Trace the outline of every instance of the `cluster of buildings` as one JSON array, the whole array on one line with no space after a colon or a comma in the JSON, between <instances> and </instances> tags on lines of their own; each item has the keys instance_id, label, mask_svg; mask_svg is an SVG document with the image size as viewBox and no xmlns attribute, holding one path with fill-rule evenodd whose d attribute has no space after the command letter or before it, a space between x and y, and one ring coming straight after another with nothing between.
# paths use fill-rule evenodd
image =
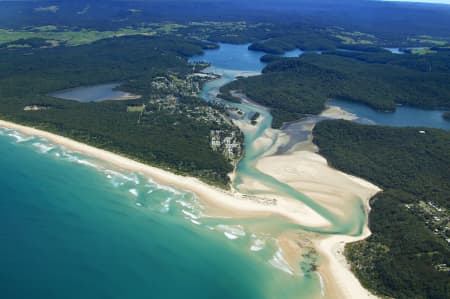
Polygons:
<instances>
[{"instance_id":1,"label":"cluster of buildings","mask_svg":"<svg viewBox=\"0 0 450 299\"><path fill-rule=\"evenodd\" d=\"M242 156L243 152L243 145L242 136L240 132L235 130L230 131L224 130L211 130L210 137L211 146L213 150L222 152L228 159L233 160L237 160Z\"/></svg>"},{"instance_id":2,"label":"cluster of buildings","mask_svg":"<svg viewBox=\"0 0 450 299\"><path fill-rule=\"evenodd\" d=\"M446 209L440 206L436 203L431 201L425 202L420 200L419 204L407 204L406 208L422 218L423 218L425 222L429 229L433 231L434 234L442 236L447 242L450 246L450 217Z\"/></svg>"},{"instance_id":3,"label":"cluster of buildings","mask_svg":"<svg viewBox=\"0 0 450 299\"><path fill-rule=\"evenodd\" d=\"M207 81L217 78L217 76L213 74L199 73L193 73L181 78L176 74L170 74L163 76L155 77L151 84L152 88L156 91L155 94L171 94L181 96L198 96L201 90L202 84Z\"/></svg>"},{"instance_id":4,"label":"cluster of buildings","mask_svg":"<svg viewBox=\"0 0 450 299\"><path fill-rule=\"evenodd\" d=\"M217 75L204 73L193 73L183 77L175 74L171 74L157 77L151 82L151 86L154 91L152 97L146 105L143 113L149 115L163 112L172 115L179 115L202 123L211 128L210 135L210 146L215 151L221 152L224 156L233 161L240 159L243 153L243 136L239 129L233 124L225 112L224 107L214 106L214 104L208 104L198 99L203 83L217 78Z\"/></svg>"}]
</instances>

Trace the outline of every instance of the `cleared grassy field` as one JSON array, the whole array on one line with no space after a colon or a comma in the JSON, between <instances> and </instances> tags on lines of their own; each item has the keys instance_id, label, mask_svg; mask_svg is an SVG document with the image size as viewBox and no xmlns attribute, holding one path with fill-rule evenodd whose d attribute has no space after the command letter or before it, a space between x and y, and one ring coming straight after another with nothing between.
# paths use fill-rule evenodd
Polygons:
<instances>
[{"instance_id":1,"label":"cleared grassy field","mask_svg":"<svg viewBox=\"0 0 450 299\"><path fill-rule=\"evenodd\" d=\"M142 112L144 109L145 108L143 104L142 106L127 106L127 112Z\"/></svg>"},{"instance_id":2,"label":"cleared grassy field","mask_svg":"<svg viewBox=\"0 0 450 299\"><path fill-rule=\"evenodd\" d=\"M44 26L42 27L35 27L18 30L0 29L0 44L11 43L20 40L24 40L34 38L38 38L51 41L56 45L61 44L65 44L69 46L76 46L91 43L103 39L123 36L136 35L156 35L158 28L150 27L130 28L132 27L122 28L116 31L102 31L83 29L75 31L68 28L58 28L54 26ZM170 32L174 27L170 27L167 25L163 28L164 32Z\"/></svg>"}]
</instances>

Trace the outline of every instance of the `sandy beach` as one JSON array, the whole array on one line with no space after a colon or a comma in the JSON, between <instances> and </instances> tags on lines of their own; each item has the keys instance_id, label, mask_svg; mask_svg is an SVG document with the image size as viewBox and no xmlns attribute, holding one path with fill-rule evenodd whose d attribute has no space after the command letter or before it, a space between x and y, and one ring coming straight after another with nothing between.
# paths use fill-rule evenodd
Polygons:
<instances>
[{"instance_id":1,"label":"sandy beach","mask_svg":"<svg viewBox=\"0 0 450 299\"><path fill-rule=\"evenodd\" d=\"M211 186L195 178L177 175L167 171L138 162L122 156L78 142L68 138L33 128L24 126L9 122L0 120L0 126L18 131L27 135L31 135L40 137L79 153L107 162L117 167L133 171L152 178L158 183L194 193L198 197L203 201L217 207L225 216L230 214L234 217L248 217L277 215L284 217L297 224L315 227L320 227L324 225L324 219L318 215L310 211L306 206L299 202L278 198L275 202L272 197L268 198L260 197L256 198L239 194L235 192L229 192Z\"/></svg>"},{"instance_id":2,"label":"sandy beach","mask_svg":"<svg viewBox=\"0 0 450 299\"><path fill-rule=\"evenodd\" d=\"M355 237L340 235L335 235L319 241L314 242L315 247L325 260L318 270L324 280L325 290L324 289L325 298L338 299L342 298L355 299L372 299L379 298L364 288L354 274L351 272L350 267L343 253L344 251L345 244L361 240L370 236L370 232L368 229L359 237Z\"/></svg>"},{"instance_id":3,"label":"sandy beach","mask_svg":"<svg viewBox=\"0 0 450 299\"><path fill-rule=\"evenodd\" d=\"M356 115L342 109L342 108L335 106L327 106L327 109L324 110L320 115L320 116L330 118L336 119L353 120L357 118L357 116Z\"/></svg>"}]
</instances>

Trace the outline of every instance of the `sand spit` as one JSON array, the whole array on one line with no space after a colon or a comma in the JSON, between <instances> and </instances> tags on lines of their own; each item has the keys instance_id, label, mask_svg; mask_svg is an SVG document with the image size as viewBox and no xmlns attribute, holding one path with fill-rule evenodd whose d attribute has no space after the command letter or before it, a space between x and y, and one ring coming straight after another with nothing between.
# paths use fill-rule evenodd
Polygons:
<instances>
[{"instance_id":1,"label":"sand spit","mask_svg":"<svg viewBox=\"0 0 450 299\"><path fill-rule=\"evenodd\" d=\"M321 156L315 153L307 151L298 151L284 155L264 157L258 161L257 168L261 171L272 176L281 181L288 184L298 190L336 215L344 219L349 216L348 211L351 203L362 198L368 212L369 208L368 202L370 198L380 191L378 187L368 182L341 172L329 167L325 159ZM326 239L314 241L316 249L325 259L319 270L324 280L325 290L325 298L357 298L377 298L363 288L360 283L351 271L349 266L343 255L344 247L346 243L362 240L371 234L366 224L362 236L354 237L343 235L334 235Z\"/></svg>"},{"instance_id":2,"label":"sand spit","mask_svg":"<svg viewBox=\"0 0 450 299\"><path fill-rule=\"evenodd\" d=\"M348 212L355 200L361 200L367 213L370 211L369 199L382 190L373 184L364 180L339 171L329 166L325 158L317 153L317 148L312 142L312 134L310 133L307 139L297 144L287 153L276 155L263 155L256 163L257 169L294 188L339 217L343 219L349 216ZM318 238L313 241L314 246L320 255L325 259L319 268L319 272L323 281L323 298L342 299L354 299L379 298L365 289L351 271L343 253L345 244L367 238L371 234L366 221L362 235L355 237L344 235L332 235L326 238ZM358 117L337 107L329 107L319 116L327 118L353 120ZM263 186L250 182L247 191L264 192ZM314 125L304 129L312 132Z\"/></svg>"},{"instance_id":3,"label":"sand spit","mask_svg":"<svg viewBox=\"0 0 450 299\"><path fill-rule=\"evenodd\" d=\"M264 173L268 174L280 181L289 185L307 196L332 212L344 218L348 216L346 203L352 202L358 199L368 200L381 190L374 185L336 170L328 166L326 159L316 153L308 151L297 151L292 153L281 155L263 157L257 161L256 168Z\"/></svg>"}]
</instances>

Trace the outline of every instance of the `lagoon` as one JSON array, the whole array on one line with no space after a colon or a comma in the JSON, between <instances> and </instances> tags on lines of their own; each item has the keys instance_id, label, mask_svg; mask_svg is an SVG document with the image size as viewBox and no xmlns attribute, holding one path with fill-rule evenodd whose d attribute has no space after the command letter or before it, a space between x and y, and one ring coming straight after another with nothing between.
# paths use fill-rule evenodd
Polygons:
<instances>
[{"instance_id":1,"label":"lagoon","mask_svg":"<svg viewBox=\"0 0 450 299\"><path fill-rule=\"evenodd\" d=\"M72 88L51 93L50 96L62 99L68 100L72 100L80 102L100 102L108 100L119 100L128 98L131 94L117 90L115 89L121 85L120 83L107 83L109 84L104 84L89 86Z\"/></svg>"},{"instance_id":2,"label":"lagoon","mask_svg":"<svg viewBox=\"0 0 450 299\"><path fill-rule=\"evenodd\" d=\"M450 122L445 120L443 117L444 110L428 110L407 106L397 106L395 112L388 112L378 111L367 106L366 105L354 102L339 100L333 100L328 102L328 105L337 106L357 116L360 122L368 124L374 124L387 126L404 127L429 127L447 130L450 130Z\"/></svg>"}]
</instances>

